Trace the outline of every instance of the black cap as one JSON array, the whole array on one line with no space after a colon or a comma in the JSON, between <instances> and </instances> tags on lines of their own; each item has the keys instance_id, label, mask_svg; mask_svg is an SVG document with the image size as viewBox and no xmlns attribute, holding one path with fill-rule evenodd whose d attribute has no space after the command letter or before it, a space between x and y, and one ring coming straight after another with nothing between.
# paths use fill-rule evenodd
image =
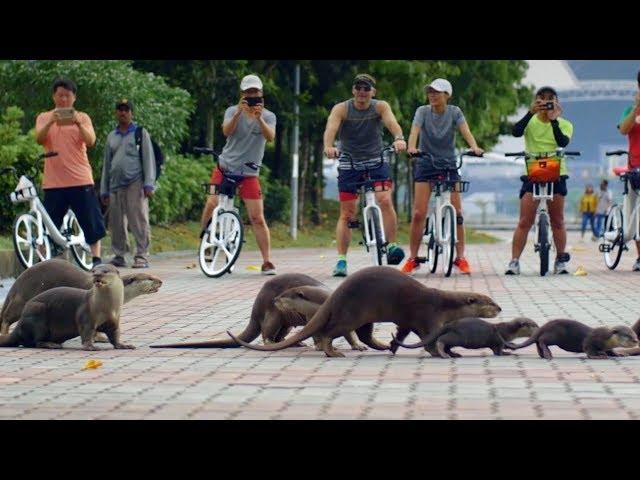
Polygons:
<instances>
[{"instance_id":1,"label":"black cap","mask_svg":"<svg viewBox=\"0 0 640 480\"><path fill-rule=\"evenodd\" d=\"M123 99L118 100L115 105L116 110L120 108L122 106L128 106L132 112L134 108L133 102L130 100L126 98L121 98Z\"/></svg>"},{"instance_id":2,"label":"black cap","mask_svg":"<svg viewBox=\"0 0 640 480\"><path fill-rule=\"evenodd\" d=\"M540 88L539 88L537 92L536 91L536 96L540 96L545 93L550 93L556 97L558 97L557 93L555 89L549 86L544 86Z\"/></svg>"},{"instance_id":3,"label":"black cap","mask_svg":"<svg viewBox=\"0 0 640 480\"><path fill-rule=\"evenodd\" d=\"M359 83L365 83L374 88L375 88L376 82L375 78L367 74L359 74L354 78L353 85L355 85Z\"/></svg>"}]
</instances>

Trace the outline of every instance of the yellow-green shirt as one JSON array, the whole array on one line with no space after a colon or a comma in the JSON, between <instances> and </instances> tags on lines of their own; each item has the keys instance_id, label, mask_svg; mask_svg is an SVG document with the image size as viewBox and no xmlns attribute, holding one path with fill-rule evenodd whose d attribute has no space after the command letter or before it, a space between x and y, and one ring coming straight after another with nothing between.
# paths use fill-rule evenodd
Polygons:
<instances>
[{"instance_id":1,"label":"yellow-green shirt","mask_svg":"<svg viewBox=\"0 0 640 480\"><path fill-rule=\"evenodd\" d=\"M526 153L532 153L555 152L558 147L553 132L551 122L545 123L539 120L538 116L534 115L529 122L524 131L525 147ZM563 134L570 138L572 137L573 127L570 122L562 118L558 118L559 127ZM560 175L568 175L567 171L565 159L561 159L560 171ZM536 160L526 160L528 164Z\"/></svg>"},{"instance_id":2,"label":"yellow-green shirt","mask_svg":"<svg viewBox=\"0 0 640 480\"><path fill-rule=\"evenodd\" d=\"M593 194L583 194L580 201L580 213L595 213L597 208L598 199L594 192Z\"/></svg>"}]
</instances>

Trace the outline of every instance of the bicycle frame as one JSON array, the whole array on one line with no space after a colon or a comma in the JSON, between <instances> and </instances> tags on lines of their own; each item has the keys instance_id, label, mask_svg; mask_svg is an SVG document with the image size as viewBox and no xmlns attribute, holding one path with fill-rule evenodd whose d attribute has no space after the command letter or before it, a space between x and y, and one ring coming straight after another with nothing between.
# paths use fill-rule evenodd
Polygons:
<instances>
[{"instance_id":1,"label":"bicycle frame","mask_svg":"<svg viewBox=\"0 0 640 480\"><path fill-rule=\"evenodd\" d=\"M376 241L369 227L369 223L367 220L372 211L376 211L381 221L381 238L383 245L387 244L384 229L382 223L382 213L380 208L377 204L373 187L367 187L365 190L365 205L362 211L364 222L364 238L367 248L376 246Z\"/></svg>"},{"instance_id":2,"label":"bicycle frame","mask_svg":"<svg viewBox=\"0 0 640 480\"><path fill-rule=\"evenodd\" d=\"M547 208L547 201L552 201L554 193L553 182L539 183L534 182L533 185L532 197L534 201L539 201L536 210L534 225L534 237L537 241L542 214L545 214L550 219L549 212ZM551 238L551 230L549 226L547 238ZM536 243L535 250L537 251L539 247Z\"/></svg>"},{"instance_id":3,"label":"bicycle frame","mask_svg":"<svg viewBox=\"0 0 640 480\"><path fill-rule=\"evenodd\" d=\"M81 245L86 251L90 251L84 239L84 234L81 236L70 235L69 239L65 238L57 227L53 222L40 199L34 185L28 177L21 175L18 185L19 189L11 194L11 198L12 202L17 203L29 201L30 209L30 213L35 216L38 227L38 235L36 241L36 245L43 245L43 240L45 229L52 240L59 246L65 248L75 245ZM68 225L69 221L69 212L66 212L62 225Z\"/></svg>"},{"instance_id":4,"label":"bicycle frame","mask_svg":"<svg viewBox=\"0 0 640 480\"><path fill-rule=\"evenodd\" d=\"M432 217L434 220L434 225L436 236L435 240L439 245L444 246L446 241L442 227L442 221L444 217L444 210L449 208L452 209L453 218L455 218L457 212L450 200L451 196L450 190L442 188L444 184L435 184L434 194L435 200L435 207L433 212L426 217ZM457 231L457 227L454 231L454 243L458 244ZM426 239L428 244L428 236Z\"/></svg>"},{"instance_id":5,"label":"bicycle frame","mask_svg":"<svg viewBox=\"0 0 640 480\"><path fill-rule=\"evenodd\" d=\"M623 216L624 235L623 237L625 244L631 240L639 241L640 239L639 214L640 214L640 192L636 191L636 197L634 205L629 218L625 218L626 212L628 211L629 201L629 194L624 195L622 212ZM630 181L627 180L629 189L631 189Z\"/></svg>"}]
</instances>

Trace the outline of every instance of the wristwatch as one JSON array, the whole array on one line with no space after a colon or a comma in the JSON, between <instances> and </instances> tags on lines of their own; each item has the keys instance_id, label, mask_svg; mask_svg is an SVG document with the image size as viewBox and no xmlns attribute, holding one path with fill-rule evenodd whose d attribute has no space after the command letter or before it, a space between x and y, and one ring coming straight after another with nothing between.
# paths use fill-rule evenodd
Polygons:
<instances>
[{"instance_id":1,"label":"wristwatch","mask_svg":"<svg viewBox=\"0 0 640 480\"><path fill-rule=\"evenodd\" d=\"M394 137L394 141L396 141L400 140L405 141L405 139L404 135L401 135Z\"/></svg>"}]
</instances>

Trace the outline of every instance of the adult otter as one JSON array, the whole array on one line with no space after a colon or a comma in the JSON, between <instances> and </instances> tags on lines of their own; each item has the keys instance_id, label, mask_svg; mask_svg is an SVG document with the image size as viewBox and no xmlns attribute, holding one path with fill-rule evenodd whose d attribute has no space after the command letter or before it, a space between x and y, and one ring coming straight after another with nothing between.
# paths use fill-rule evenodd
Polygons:
<instances>
[{"instance_id":1,"label":"adult otter","mask_svg":"<svg viewBox=\"0 0 640 480\"><path fill-rule=\"evenodd\" d=\"M308 275L296 273L279 275L264 283L254 302L249 323L245 329L238 335L239 339L245 342L250 342L254 340L261 334L265 343L275 343L284 339L291 329L292 325L285 325L286 320L282 313L274 304L274 298L291 288L306 286L312 286L326 289L330 293L328 287ZM228 338L203 342L156 345L151 345L150 348L237 348L241 345L236 341Z\"/></svg>"},{"instance_id":2,"label":"adult otter","mask_svg":"<svg viewBox=\"0 0 640 480\"><path fill-rule=\"evenodd\" d=\"M288 289L274 299L274 304L281 313L284 324L291 327L296 326L305 326L331 294L329 290L319 287L304 286ZM359 343L354 332L350 331L344 337L351 346L352 350L365 351L367 347ZM316 350L322 350L321 342L319 337L313 336Z\"/></svg>"},{"instance_id":3,"label":"adult otter","mask_svg":"<svg viewBox=\"0 0 640 480\"><path fill-rule=\"evenodd\" d=\"M458 346L470 349L490 348L498 356L511 354L502 350L506 347L511 349L515 346L509 342L518 337L530 337L539 327L534 321L528 318L517 318L511 321L494 324L476 317L459 319L448 322L429 336L426 341L411 345L406 345L396 341L397 345L407 348L418 348L425 345L429 346L428 350L435 349L441 358L462 357L458 353L451 351L451 348Z\"/></svg>"},{"instance_id":4,"label":"adult otter","mask_svg":"<svg viewBox=\"0 0 640 480\"><path fill-rule=\"evenodd\" d=\"M113 265L98 265L92 270L93 287L89 290L67 287L56 287L38 295L25 304L20 320L10 335L0 336L0 347L15 347L20 346L42 348L62 348L62 343L80 335L84 350L99 350L92 344L96 331L105 332L115 349L133 349L133 346L119 343L119 319L124 296L124 287L117 270Z\"/></svg>"},{"instance_id":5,"label":"adult otter","mask_svg":"<svg viewBox=\"0 0 640 480\"><path fill-rule=\"evenodd\" d=\"M616 352L627 356L631 356L640 355L640 347L632 347L634 348L625 349L621 349ZM634 332L640 339L640 319L635 322L635 324L631 327Z\"/></svg>"},{"instance_id":6,"label":"adult otter","mask_svg":"<svg viewBox=\"0 0 640 480\"><path fill-rule=\"evenodd\" d=\"M39 294L56 287L71 287L87 290L91 288L93 283L91 274L83 271L66 261L58 259L51 259L37 264L23 272L16 280L9 291L0 312L0 334L8 334L10 325L19 320L24 307L27 302ZM156 293L162 284L161 280L155 276L144 273L138 273L121 276L124 287L124 303L128 302L139 295Z\"/></svg>"},{"instance_id":7,"label":"adult otter","mask_svg":"<svg viewBox=\"0 0 640 480\"><path fill-rule=\"evenodd\" d=\"M564 350L576 353L586 353L588 358L598 359L610 356L627 356L625 352L614 352L613 348L624 347L632 347L638 345L638 337L632 329L626 326L604 327L593 328L575 320L559 319L548 322L533 334L528 340L521 344L513 345L512 350L520 349L535 343L540 357L549 360L553 358L548 346L556 345Z\"/></svg>"},{"instance_id":8,"label":"adult otter","mask_svg":"<svg viewBox=\"0 0 640 480\"><path fill-rule=\"evenodd\" d=\"M467 292L449 292L426 287L416 280L391 267L370 267L361 270L352 275L338 287L301 331L284 341L275 344L259 346L249 344L227 332L235 340L242 345L255 350L270 351L284 349L312 336L316 336L327 356L332 357L340 357L345 356L333 348L332 343L334 338L347 335L351 331L355 331L359 339L368 346L376 350L388 350L390 346L379 342L372 337L374 322L393 322L402 328L417 331L421 339L426 339L428 335L446 321L469 316L494 317L502 310L491 298L484 295Z\"/></svg>"}]
</instances>

